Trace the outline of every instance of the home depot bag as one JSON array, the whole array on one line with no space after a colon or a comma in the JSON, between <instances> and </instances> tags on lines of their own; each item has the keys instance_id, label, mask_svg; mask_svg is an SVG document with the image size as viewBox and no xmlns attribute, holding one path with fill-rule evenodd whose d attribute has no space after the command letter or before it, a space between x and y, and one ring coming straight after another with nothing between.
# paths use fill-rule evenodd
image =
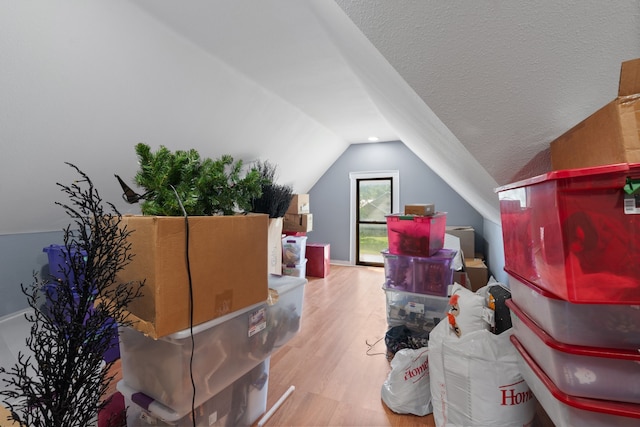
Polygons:
<instances>
[{"instance_id":1,"label":"home depot bag","mask_svg":"<svg viewBox=\"0 0 640 427\"><path fill-rule=\"evenodd\" d=\"M428 349L424 347L419 349L402 349L397 352L391 362L391 370L382 387L381 394L383 402L394 412L402 414L412 414L422 416L432 413L430 384L428 362Z\"/></svg>"},{"instance_id":2,"label":"home depot bag","mask_svg":"<svg viewBox=\"0 0 640 427\"><path fill-rule=\"evenodd\" d=\"M535 415L535 397L524 381L517 366L515 349L509 339L511 329L497 336L486 329L475 330L459 337L454 334L447 322L440 322L430 333L428 360L430 371L430 383L435 423L437 427L462 426L502 427L531 426Z\"/></svg>"},{"instance_id":3,"label":"home depot bag","mask_svg":"<svg viewBox=\"0 0 640 427\"><path fill-rule=\"evenodd\" d=\"M438 427L451 426L489 426L496 427L529 426L535 415L535 398L521 376L518 368L516 351L510 342L511 328L498 335L491 332L487 321L494 317L487 304L489 287L483 287L475 293L455 283L452 289L446 321L441 322L430 332L429 349L429 360L434 418Z\"/></svg>"}]
</instances>

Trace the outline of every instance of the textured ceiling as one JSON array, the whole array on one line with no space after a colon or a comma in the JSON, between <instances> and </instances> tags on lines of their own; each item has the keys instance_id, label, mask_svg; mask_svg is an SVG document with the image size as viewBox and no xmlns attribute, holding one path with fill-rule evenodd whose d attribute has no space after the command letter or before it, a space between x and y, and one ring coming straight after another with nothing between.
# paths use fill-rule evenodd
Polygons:
<instances>
[{"instance_id":1,"label":"textured ceiling","mask_svg":"<svg viewBox=\"0 0 640 427\"><path fill-rule=\"evenodd\" d=\"M494 187L550 170L549 143L616 96L621 61L640 57L640 0L518 1L481 0L470 2L448 2L437 0L282 0L263 2L242 0L194 1L179 4L166 0L136 0L136 4L170 28L306 114L348 143L366 142L371 134L386 140L400 139L484 216L498 222Z\"/></svg>"},{"instance_id":2,"label":"textured ceiling","mask_svg":"<svg viewBox=\"0 0 640 427\"><path fill-rule=\"evenodd\" d=\"M498 183L502 184L549 170L549 142L617 96L620 62L640 56L640 0L605 2L599 0L559 1L552 0L447 2L432 0L335 0L380 52Z\"/></svg>"}]
</instances>

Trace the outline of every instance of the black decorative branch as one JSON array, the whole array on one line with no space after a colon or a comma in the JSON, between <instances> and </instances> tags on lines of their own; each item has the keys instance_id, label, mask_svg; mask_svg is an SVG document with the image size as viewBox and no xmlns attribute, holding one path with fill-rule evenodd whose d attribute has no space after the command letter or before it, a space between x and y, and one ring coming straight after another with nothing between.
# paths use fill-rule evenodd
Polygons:
<instances>
[{"instance_id":1,"label":"black decorative branch","mask_svg":"<svg viewBox=\"0 0 640 427\"><path fill-rule=\"evenodd\" d=\"M4 402L11 411L11 419L21 426L38 427L84 427L96 424L98 411L109 403L105 395L114 378L110 371L113 361L106 363L102 356L113 345L117 345L117 324L131 326L126 309L131 301L141 295L143 283L118 283L116 276L132 259L131 246L126 240L132 231L121 225L121 216L113 204L106 202L108 210L103 207L103 202L89 177L74 165L67 162L81 177L69 185L57 184L70 200L67 204L56 202L73 221L64 231L64 265L58 273L63 278L53 286L45 286L49 281L34 274L34 281L30 286L20 285L33 312L25 317L31 324L31 333L25 342L32 355L19 354L17 363L12 368L0 371L5 387L0 392Z\"/></svg>"},{"instance_id":2,"label":"black decorative branch","mask_svg":"<svg viewBox=\"0 0 640 427\"><path fill-rule=\"evenodd\" d=\"M257 213L263 213L268 214L270 218L276 218L283 217L286 212L293 197L293 188L289 185L280 185L275 182L277 166L267 161L262 162L258 161L254 167L260 175L262 184L261 196L253 198L252 202L251 211Z\"/></svg>"}]
</instances>

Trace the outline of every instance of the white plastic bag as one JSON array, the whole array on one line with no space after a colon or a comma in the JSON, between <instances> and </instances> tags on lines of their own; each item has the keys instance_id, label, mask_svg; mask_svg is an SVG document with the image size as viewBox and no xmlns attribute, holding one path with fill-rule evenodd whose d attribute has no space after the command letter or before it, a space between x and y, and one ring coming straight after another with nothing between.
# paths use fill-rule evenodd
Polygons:
<instances>
[{"instance_id":1,"label":"white plastic bag","mask_svg":"<svg viewBox=\"0 0 640 427\"><path fill-rule=\"evenodd\" d=\"M447 322L441 322L431 331L428 356L430 371L430 382L435 423L437 427L462 426L503 427L530 426L535 416L535 397L524 381L517 366L516 351L509 339L511 329L498 335L483 329L464 334L459 339L451 330Z\"/></svg>"},{"instance_id":2,"label":"white plastic bag","mask_svg":"<svg viewBox=\"0 0 640 427\"><path fill-rule=\"evenodd\" d=\"M428 349L424 347L419 349L402 349L397 352L391 362L391 370L382 387L381 393L383 402L394 412L402 414L411 414L423 416L432 412L429 370L428 363Z\"/></svg>"}]
</instances>

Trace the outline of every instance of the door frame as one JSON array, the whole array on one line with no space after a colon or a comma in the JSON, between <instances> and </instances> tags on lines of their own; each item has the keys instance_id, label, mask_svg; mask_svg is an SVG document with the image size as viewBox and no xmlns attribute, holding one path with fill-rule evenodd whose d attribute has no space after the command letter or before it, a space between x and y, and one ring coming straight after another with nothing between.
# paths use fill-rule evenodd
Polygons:
<instances>
[{"instance_id":1,"label":"door frame","mask_svg":"<svg viewBox=\"0 0 640 427\"><path fill-rule=\"evenodd\" d=\"M380 171L349 172L350 184L350 210L349 243L350 247L349 256L349 265L356 265L356 238L355 234L356 212L355 206L357 201L357 180L361 179L392 178L392 213L399 212L399 170L382 170Z\"/></svg>"}]
</instances>

